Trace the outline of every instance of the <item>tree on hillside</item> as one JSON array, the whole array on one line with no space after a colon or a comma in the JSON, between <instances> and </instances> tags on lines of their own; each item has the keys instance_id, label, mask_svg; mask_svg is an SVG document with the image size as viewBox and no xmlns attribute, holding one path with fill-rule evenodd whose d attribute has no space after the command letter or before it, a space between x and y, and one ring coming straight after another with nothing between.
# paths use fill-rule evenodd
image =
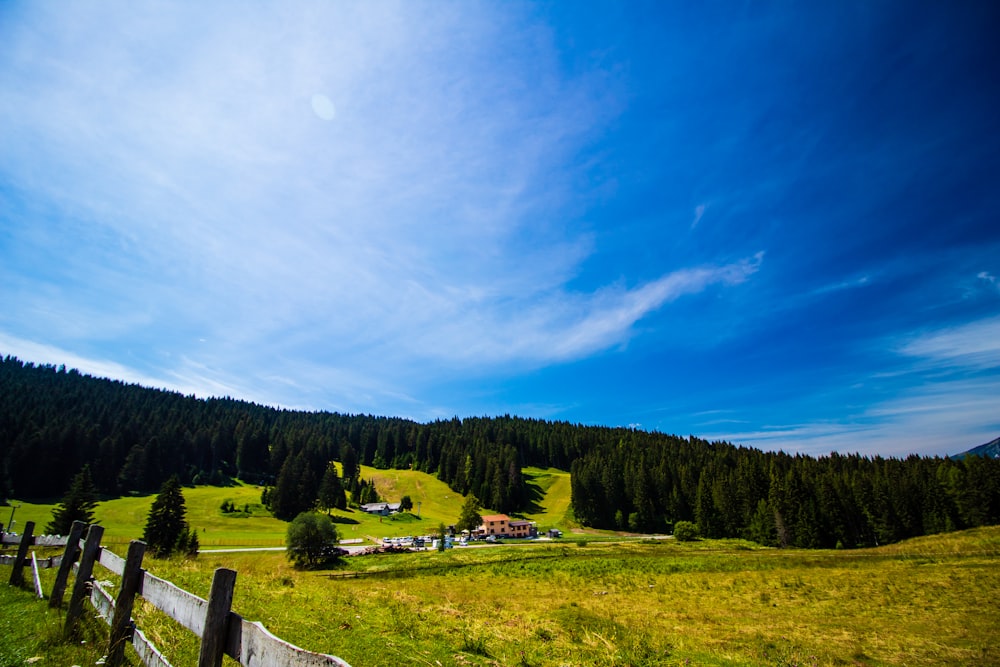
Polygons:
<instances>
[{"instance_id":1,"label":"tree on hillside","mask_svg":"<svg viewBox=\"0 0 1000 667\"><path fill-rule=\"evenodd\" d=\"M297 568L312 568L338 560L341 552L336 546L338 535L334 525L328 516L309 511L301 513L290 523L286 534L287 558L292 561Z\"/></svg>"},{"instance_id":2,"label":"tree on hillside","mask_svg":"<svg viewBox=\"0 0 1000 667\"><path fill-rule=\"evenodd\" d=\"M92 481L89 465L84 467L73 479L68 492L53 511L52 520L45 528L46 533L56 535L68 535L73 522L78 520L86 524L93 523L93 511L97 504L96 490Z\"/></svg>"},{"instance_id":3,"label":"tree on hillside","mask_svg":"<svg viewBox=\"0 0 1000 667\"><path fill-rule=\"evenodd\" d=\"M479 500L473 495L469 495L464 502L459 519L455 526L458 531L467 530L472 532L482 524L482 518L479 512L481 508Z\"/></svg>"},{"instance_id":4,"label":"tree on hillside","mask_svg":"<svg viewBox=\"0 0 1000 667\"><path fill-rule=\"evenodd\" d=\"M413 501L409 495L404 495L400 500L400 511L404 511L404 512L412 510L413 506Z\"/></svg>"},{"instance_id":5,"label":"tree on hillside","mask_svg":"<svg viewBox=\"0 0 1000 667\"><path fill-rule=\"evenodd\" d=\"M320 508L326 510L329 515L330 510L335 508L343 510L347 507L346 494L337 471L336 465L331 462L327 468L320 483L318 495L318 503Z\"/></svg>"},{"instance_id":6,"label":"tree on hillside","mask_svg":"<svg viewBox=\"0 0 1000 667\"><path fill-rule=\"evenodd\" d=\"M152 555L157 558L165 558L175 553L197 554L198 544L197 535L190 528L185 519L186 507L178 476L172 476L162 486L150 509L143 535L143 539L146 543Z\"/></svg>"},{"instance_id":7,"label":"tree on hillside","mask_svg":"<svg viewBox=\"0 0 1000 667\"><path fill-rule=\"evenodd\" d=\"M356 450L350 444L345 442L341 448L340 456L343 469L343 478L346 480L356 479L359 475L359 460Z\"/></svg>"},{"instance_id":8,"label":"tree on hillside","mask_svg":"<svg viewBox=\"0 0 1000 667\"><path fill-rule=\"evenodd\" d=\"M318 493L318 487L315 476L309 468L308 460L300 451L297 455L287 457L279 473L275 486L269 495L269 509L276 518L287 521L294 519L298 514L312 509L315 505Z\"/></svg>"}]
</instances>

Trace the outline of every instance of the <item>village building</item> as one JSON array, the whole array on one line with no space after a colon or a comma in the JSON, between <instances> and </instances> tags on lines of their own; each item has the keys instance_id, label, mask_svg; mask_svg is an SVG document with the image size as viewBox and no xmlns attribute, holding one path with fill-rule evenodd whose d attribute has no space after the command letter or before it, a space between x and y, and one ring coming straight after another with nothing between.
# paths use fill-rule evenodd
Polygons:
<instances>
[{"instance_id":1,"label":"village building","mask_svg":"<svg viewBox=\"0 0 1000 667\"><path fill-rule=\"evenodd\" d=\"M360 509L366 513L386 516L400 512L400 503L389 503L381 502L379 503L367 503L360 506Z\"/></svg>"},{"instance_id":2,"label":"village building","mask_svg":"<svg viewBox=\"0 0 1000 667\"><path fill-rule=\"evenodd\" d=\"M513 520L505 514L483 515L481 526L473 532L475 536L485 538L489 537L528 538L537 537L537 526L535 522L524 520Z\"/></svg>"}]
</instances>

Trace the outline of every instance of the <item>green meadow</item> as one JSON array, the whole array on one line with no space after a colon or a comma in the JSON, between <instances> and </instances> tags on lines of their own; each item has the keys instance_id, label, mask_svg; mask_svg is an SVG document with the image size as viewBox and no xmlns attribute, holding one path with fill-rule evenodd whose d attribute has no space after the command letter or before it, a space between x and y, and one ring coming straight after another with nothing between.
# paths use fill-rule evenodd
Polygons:
<instances>
[{"instance_id":1,"label":"green meadow","mask_svg":"<svg viewBox=\"0 0 1000 667\"><path fill-rule=\"evenodd\" d=\"M396 502L404 495L409 495L415 504L413 512L391 517L373 516L354 510L332 512L342 539L378 540L382 538L433 533L441 523L451 525L458 519L463 499L434 476L410 470L383 470L362 466L362 477L374 481L381 496L388 502ZM287 524L272 517L260 503L261 487L238 483L226 488L204 486L183 489L189 524L199 531L201 548L271 547L283 546ZM563 471L528 468L525 473L535 494L533 512L524 516L539 523L539 531L554 527L564 530L575 526L569 512L570 496L569 473ZM140 537L155 495L118 498L100 503L95 512L96 521L105 527L105 541L109 544L123 544ZM55 503L41 503L16 500L14 531L19 532L28 520L36 522L35 534L40 534L50 520ZM232 501L239 511L224 515L219 508L226 499ZM0 507L0 515L6 527L11 507Z\"/></svg>"},{"instance_id":2,"label":"green meadow","mask_svg":"<svg viewBox=\"0 0 1000 667\"><path fill-rule=\"evenodd\" d=\"M197 560L146 560L145 568L205 598L215 569L223 566L238 571L234 609L298 646L339 656L356 667L403 664L438 666L499 665L783 665L1000 665L1000 528L994 527L922 538L875 549L843 551L775 550L736 540L685 542L579 532L563 540L348 558L334 570L296 572L280 552L202 553ZM185 489L190 522L204 531L203 547L281 545L285 526L258 508L260 489L250 486ZM369 538L430 532L440 523L454 523L462 500L433 477L414 472L364 470L389 501L410 494L422 514L393 520L338 512L342 537ZM88 663L58 643L58 621L25 591L6 591L3 606L39 619L41 630L29 637L0 640L0 656L10 665L52 651L48 664ZM568 505L569 474L534 469L529 473L538 492L531 516L541 527L573 528ZM135 611L140 625L175 665L194 664L198 650L195 638L143 603ZM140 535L152 497L119 499L100 504L98 515L121 553L126 539ZM16 518L47 523L51 506L23 503ZM240 517L223 516L218 508L226 498L251 511Z\"/></svg>"}]
</instances>

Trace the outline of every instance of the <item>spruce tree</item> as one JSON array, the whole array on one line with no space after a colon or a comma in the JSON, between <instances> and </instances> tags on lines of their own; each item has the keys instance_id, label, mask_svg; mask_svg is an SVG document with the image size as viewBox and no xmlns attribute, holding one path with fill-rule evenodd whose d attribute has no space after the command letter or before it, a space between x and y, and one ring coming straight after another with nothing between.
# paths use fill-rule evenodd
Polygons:
<instances>
[{"instance_id":1,"label":"spruce tree","mask_svg":"<svg viewBox=\"0 0 1000 667\"><path fill-rule=\"evenodd\" d=\"M96 491L92 480L89 466L85 466L73 479L67 494L53 511L52 520L46 527L45 532L52 535L65 535L69 534L73 522L79 520L86 524L93 523L93 511L97 504Z\"/></svg>"},{"instance_id":2,"label":"spruce tree","mask_svg":"<svg viewBox=\"0 0 1000 667\"><path fill-rule=\"evenodd\" d=\"M190 531L185 519L186 507L178 477L174 475L164 483L151 508L144 531L143 538L153 556L157 558L165 558L178 551L183 552L187 551Z\"/></svg>"}]
</instances>

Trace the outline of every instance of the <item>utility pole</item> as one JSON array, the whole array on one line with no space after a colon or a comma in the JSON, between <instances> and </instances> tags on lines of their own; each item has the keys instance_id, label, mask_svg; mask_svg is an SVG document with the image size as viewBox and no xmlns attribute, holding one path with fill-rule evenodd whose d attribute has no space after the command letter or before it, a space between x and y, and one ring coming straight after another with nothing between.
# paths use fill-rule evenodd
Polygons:
<instances>
[{"instance_id":1,"label":"utility pole","mask_svg":"<svg viewBox=\"0 0 1000 667\"><path fill-rule=\"evenodd\" d=\"M420 516L421 506L422 504L419 500L418 502L418 508L417 517L419 520Z\"/></svg>"}]
</instances>

